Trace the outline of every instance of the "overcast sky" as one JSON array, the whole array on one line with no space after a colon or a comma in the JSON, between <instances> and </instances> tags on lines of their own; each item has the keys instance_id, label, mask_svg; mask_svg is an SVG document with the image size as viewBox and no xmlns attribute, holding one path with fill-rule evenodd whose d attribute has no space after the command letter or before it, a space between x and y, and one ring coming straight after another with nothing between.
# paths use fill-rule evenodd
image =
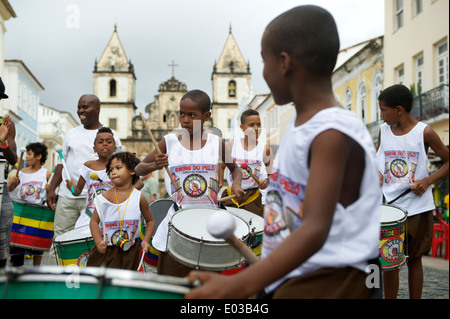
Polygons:
<instances>
[{"instance_id":1,"label":"overcast sky","mask_svg":"<svg viewBox=\"0 0 450 319\"><path fill-rule=\"evenodd\" d=\"M175 77L185 83L188 89L202 89L212 97L212 87L211 76L214 64L222 50L231 24L233 34L245 59L251 63L253 93L268 93L269 89L262 78L262 60L260 54L260 40L266 25L279 14L295 6L303 4L317 4L329 10L335 18L339 30L342 49L384 34L384 0L315 0L311 1L293 0L83 0L9 0L18 17L6 21L5 48L5 59L21 59L45 88L41 95L41 102L55 108L72 112L76 118L76 105L81 94L93 92L93 71L95 59L99 59L113 32L115 23L127 56L134 65L136 77L136 105L142 113L146 105L154 101L160 83L169 79L172 74L172 68L168 66L173 59L178 66L175 70Z\"/></svg>"}]
</instances>

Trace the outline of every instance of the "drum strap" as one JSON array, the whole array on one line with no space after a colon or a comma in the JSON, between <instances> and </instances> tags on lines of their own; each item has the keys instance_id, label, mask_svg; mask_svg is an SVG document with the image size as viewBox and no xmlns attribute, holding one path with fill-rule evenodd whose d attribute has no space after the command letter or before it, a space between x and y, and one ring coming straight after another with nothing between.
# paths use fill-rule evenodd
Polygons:
<instances>
[{"instance_id":1,"label":"drum strap","mask_svg":"<svg viewBox=\"0 0 450 319\"><path fill-rule=\"evenodd\" d=\"M246 205L258 198L260 192L258 187L255 192L255 193L248 197L246 201L241 204L237 203L233 198L229 199L238 207L241 207ZM229 186L227 189L227 193L230 197L231 195L231 190Z\"/></svg>"}]
</instances>

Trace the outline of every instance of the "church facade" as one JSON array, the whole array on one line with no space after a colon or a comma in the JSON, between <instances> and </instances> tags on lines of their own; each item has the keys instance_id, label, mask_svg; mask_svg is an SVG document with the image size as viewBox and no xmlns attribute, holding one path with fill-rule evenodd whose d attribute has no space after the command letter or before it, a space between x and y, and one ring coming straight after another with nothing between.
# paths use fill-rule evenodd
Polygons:
<instances>
[{"instance_id":1,"label":"church facade","mask_svg":"<svg viewBox=\"0 0 450 319\"><path fill-rule=\"evenodd\" d=\"M135 95L135 88L136 78L133 65L127 56L118 36L116 25L114 31L100 59L95 61L94 72L94 94L98 96L101 102L100 122L112 128L119 134L124 150L136 153L137 157L142 159L150 153L154 148L146 129L143 120L147 121L148 125L157 142L174 130L180 128L179 117L179 103L181 98L188 90L187 85L175 78L174 74L166 81L160 83L155 100L146 105L144 115L136 114ZM204 126L215 126L221 130L225 139L231 138L230 122L238 108L238 102L251 87L251 76L249 63L246 63L235 40L230 28L229 33L223 49L217 62L213 65L212 80L212 120ZM159 171L160 196L164 194L163 172Z\"/></svg>"}]
</instances>

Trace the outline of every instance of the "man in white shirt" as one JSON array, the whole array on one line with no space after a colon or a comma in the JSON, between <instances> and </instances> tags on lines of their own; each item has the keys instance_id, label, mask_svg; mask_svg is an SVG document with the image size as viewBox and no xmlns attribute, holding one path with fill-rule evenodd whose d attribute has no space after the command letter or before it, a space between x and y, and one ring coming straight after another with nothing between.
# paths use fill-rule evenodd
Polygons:
<instances>
[{"instance_id":1,"label":"man in white shirt","mask_svg":"<svg viewBox=\"0 0 450 319\"><path fill-rule=\"evenodd\" d=\"M76 183L80 175L79 170L86 161L98 159L98 155L94 152L93 148L95 137L99 128L103 126L99 121L100 105L100 101L96 95L86 94L80 97L77 111L81 124L68 132L64 138L62 151L70 178ZM85 189L79 196L74 196L66 186L66 176L63 172L63 164L58 164L47 195L49 208L55 210L54 231L54 238L73 229L80 214L86 207L86 193ZM117 148L120 149L121 143L116 132L114 136ZM56 190L59 185L58 200L56 204ZM61 183L64 176L64 183Z\"/></svg>"}]
</instances>

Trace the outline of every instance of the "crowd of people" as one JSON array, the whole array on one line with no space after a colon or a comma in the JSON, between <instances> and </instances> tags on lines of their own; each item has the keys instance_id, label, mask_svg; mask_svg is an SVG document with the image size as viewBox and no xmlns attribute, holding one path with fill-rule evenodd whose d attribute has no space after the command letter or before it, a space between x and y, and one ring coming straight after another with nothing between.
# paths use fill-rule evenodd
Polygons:
<instances>
[{"instance_id":1,"label":"crowd of people","mask_svg":"<svg viewBox=\"0 0 450 319\"><path fill-rule=\"evenodd\" d=\"M264 63L263 75L277 105L293 102L297 115L286 130L275 157L267 144L260 142L261 118L256 110L246 110L241 117L242 136L225 141L217 134L211 134L203 125L211 118L211 99L201 90L190 90L179 100L179 116L182 130L164 136L153 151L141 161L131 152L121 152L121 143L116 133L99 122L100 100L89 93L80 97L77 112L82 124L65 134L62 152L64 161L55 167L53 174L42 167L48 153L43 143L27 144L26 165L4 188L0 221L0 267L5 267L9 252L13 206L8 190L17 189L17 198L30 203L45 204L55 211L54 238L80 226L89 225L95 243L86 265L136 270L142 253L148 252L151 245L159 251L157 274L184 277L202 283L187 294L186 298L248 298L256 295L261 298L374 298L382 296L380 286L367 287L367 265L379 265L380 209L383 199L388 202L405 192L396 202L397 206L408 212L407 227L409 286L411 298L421 298L423 282L421 257L429 252L431 245L434 204L430 186L449 175L448 149L430 127L414 119L411 114L413 95L404 85L393 85L383 90L379 97L379 106L384 122L376 146L363 122L353 113L341 107L334 97L331 79L339 50L339 38L335 21L329 12L317 6L307 5L293 8L275 18L265 29L261 43L261 53ZM216 272L200 271L173 258L167 246L172 217L182 208L201 207L217 208L223 206L246 210L264 219L261 260L230 277ZM162 221L156 226L149 204L157 198L158 185L151 173L168 168L164 176L165 191L173 203ZM6 114L0 127L0 156L13 166L17 163L14 122ZM396 298L398 290L398 269L383 272L385 298ZM443 160L443 166L431 175L427 169L429 148ZM141 220L145 221L145 235L139 241ZM40 264L41 254L35 253L36 265ZM2 98L8 98L2 83Z\"/></svg>"}]
</instances>

